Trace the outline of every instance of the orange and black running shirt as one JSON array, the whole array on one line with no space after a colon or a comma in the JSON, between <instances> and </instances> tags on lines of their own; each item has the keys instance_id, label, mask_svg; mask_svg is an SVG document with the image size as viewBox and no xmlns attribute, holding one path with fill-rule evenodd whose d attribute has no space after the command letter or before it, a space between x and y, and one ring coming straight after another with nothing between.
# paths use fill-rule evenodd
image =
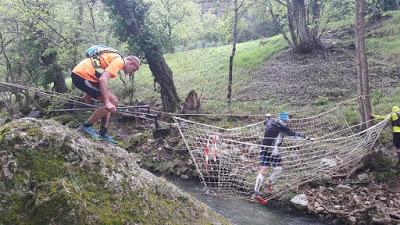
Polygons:
<instances>
[{"instance_id":1,"label":"orange and black running shirt","mask_svg":"<svg viewBox=\"0 0 400 225\"><path fill-rule=\"evenodd\" d=\"M124 64L124 62L122 58L119 54L115 53L104 53L99 56L100 62L100 67L111 74L111 78L115 78L118 74L119 71L123 70ZM87 58L83 60L73 69L73 71L72 72L86 80L93 82L99 82L98 77L96 77L96 72L91 58Z\"/></svg>"}]
</instances>

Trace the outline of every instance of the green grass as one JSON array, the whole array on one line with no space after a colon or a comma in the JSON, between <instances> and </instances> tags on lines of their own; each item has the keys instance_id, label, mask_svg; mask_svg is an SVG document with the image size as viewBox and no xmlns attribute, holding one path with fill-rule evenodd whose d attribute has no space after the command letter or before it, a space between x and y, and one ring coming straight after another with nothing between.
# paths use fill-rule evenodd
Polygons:
<instances>
[{"instance_id":1,"label":"green grass","mask_svg":"<svg viewBox=\"0 0 400 225\"><path fill-rule=\"evenodd\" d=\"M174 81L179 95L183 100L190 90L194 89L198 94L202 93L202 98L204 99L219 100L217 101L207 101L203 102L204 109L208 109L212 112L220 112L222 108L225 112L225 104L227 92L228 74L228 63L231 52L231 45L217 47L198 49L170 54L164 55L167 63L173 72ZM249 73L256 70L266 62L269 58L287 47L285 40L279 35L263 40L259 40L238 44L234 61L233 86L233 94L238 93L244 89L250 82L250 78ZM160 101L159 93L153 91L153 77L147 65L143 65L139 71L135 74L136 97L148 101ZM121 85L121 81L115 79L111 85L115 91Z\"/></svg>"},{"instance_id":2,"label":"green grass","mask_svg":"<svg viewBox=\"0 0 400 225\"><path fill-rule=\"evenodd\" d=\"M377 54L384 58L388 58L397 59L400 55L400 11L391 11L384 14L390 17L387 21L384 21L382 26L373 31L378 35L376 37L372 37L367 39L367 48L369 52Z\"/></svg>"},{"instance_id":3,"label":"green grass","mask_svg":"<svg viewBox=\"0 0 400 225\"><path fill-rule=\"evenodd\" d=\"M366 39L366 46L369 53L378 56L386 58L398 59L400 55L400 26L397 24L400 24L400 11L388 11L383 14L383 17L389 16L388 20L382 22L382 25L378 28L373 30L373 36ZM329 22L327 25L327 30L337 30L341 28L351 28L354 24L354 15L345 19L336 21ZM371 18L367 17L366 21ZM355 37L349 37L353 39Z\"/></svg>"},{"instance_id":4,"label":"green grass","mask_svg":"<svg viewBox=\"0 0 400 225\"><path fill-rule=\"evenodd\" d=\"M382 92L378 91L373 91L371 94L371 100L373 107L373 111L377 114L384 115L390 113L393 105L399 105L400 101L400 88L395 88L389 93L384 95ZM375 96L379 96L380 97L375 97Z\"/></svg>"},{"instance_id":5,"label":"green grass","mask_svg":"<svg viewBox=\"0 0 400 225\"><path fill-rule=\"evenodd\" d=\"M202 108L204 113L226 113L229 111L226 103L228 72L228 62L231 51L231 45L217 47L205 48L164 55L166 61L173 72L174 81L179 95L183 101L189 91L193 89L202 95ZM255 72L259 69L274 55L287 48L287 44L280 34L264 40L257 40L238 44L234 64L233 91L233 95L243 92L251 84L252 80L251 73ZM379 27L373 30L374 34L381 33L382 35L376 35L367 39L367 50L374 55L369 60L376 60L376 56L390 57L397 60L400 50L400 25L400 11L384 13L391 17ZM160 106L160 94L153 90L153 77L147 65L143 65L141 69L135 74L135 97L146 102ZM295 110L292 106L285 104L278 105L272 100L261 100L244 102L240 101L232 103L230 112L234 114L261 114L267 112L274 112L282 110L291 111ZM353 16L339 21L329 22L327 29L333 30L354 25L354 20ZM118 78L111 82L110 87L116 94L121 95L123 90L122 83ZM358 116L349 109L347 115L351 121L356 121ZM387 104L378 107L386 108L394 102L387 98ZM323 108L329 108L330 103L328 102ZM352 36L346 41L354 41ZM70 80L66 81L70 86Z\"/></svg>"},{"instance_id":6,"label":"green grass","mask_svg":"<svg viewBox=\"0 0 400 225\"><path fill-rule=\"evenodd\" d=\"M389 93L383 93L382 91L378 90L373 90L371 93L371 98L372 110L374 114L383 115L381 116L386 115L390 113L391 111L392 106L397 105L399 106L400 100L400 87L392 89ZM381 144L385 146L391 146L392 144L392 132L390 124L390 122L388 122L385 129L384 128L379 139Z\"/></svg>"},{"instance_id":7,"label":"green grass","mask_svg":"<svg viewBox=\"0 0 400 225\"><path fill-rule=\"evenodd\" d=\"M354 17L347 17L347 18L340 20L327 22L329 23L325 26L327 26L327 30L335 30L343 28L350 27L354 25Z\"/></svg>"}]
</instances>

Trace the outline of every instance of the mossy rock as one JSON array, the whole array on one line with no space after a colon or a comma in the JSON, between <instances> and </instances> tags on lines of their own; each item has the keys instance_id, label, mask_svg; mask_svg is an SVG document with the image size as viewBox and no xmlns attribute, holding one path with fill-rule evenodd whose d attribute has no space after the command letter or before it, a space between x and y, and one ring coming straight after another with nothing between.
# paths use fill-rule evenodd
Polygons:
<instances>
[{"instance_id":1,"label":"mossy rock","mask_svg":"<svg viewBox=\"0 0 400 225\"><path fill-rule=\"evenodd\" d=\"M0 127L0 140L1 144L0 155L0 224L229 224L228 221L188 194L183 192L173 185L138 167L135 156L118 147L92 141L54 121L42 121L34 119L20 119Z\"/></svg>"},{"instance_id":2,"label":"mossy rock","mask_svg":"<svg viewBox=\"0 0 400 225\"><path fill-rule=\"evenodd\" d=\"M70 115L64 114L65 115L61 115L53 117L52 118L52 119L58 122L63 125L64 125L68 123L72 120Z\"/></svg>"},{"instance_id":3,"label":"mossy rock","mask_svg":"<svg viewBox=\"0 0 400 225\"><path fill-rule=\"evenodd\" d=\"M58 122L71 128L76 128L78 127L89 118L90 114L91 113L85 112L81 112L83 113L75 114L64 114L56 116L50 118Z\"/></svg>"}]
</instances>

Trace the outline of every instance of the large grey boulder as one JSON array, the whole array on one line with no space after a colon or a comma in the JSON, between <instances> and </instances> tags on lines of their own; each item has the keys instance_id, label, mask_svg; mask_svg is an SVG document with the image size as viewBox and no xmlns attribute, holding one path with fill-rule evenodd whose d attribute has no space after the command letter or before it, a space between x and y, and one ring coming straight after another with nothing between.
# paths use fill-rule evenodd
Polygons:
<instances>
[{"instance_id":1,"label":"large grey boulder","mask_svg":"<svg viewBox=\"0 0 400 225\"><path fill-rule=\"evenodd\" d=\"M290 201L292 205L296 207L297 208L302 209L306 209L309 203L306 195L304 194L300 194L295 196L290 200Z\"/></svg>"},{"instance_id":2,"label":"large grey boulder","mask_svg":"<svg viewBox=\"0 0 400 225\"><path fill-rule=\"evenodd\" d=\"M6 124L0 127L0 224L174 224L229 224L229 222L202 203L180 190L172 184L138 167L135 156L120 148L99 142L94 142L52 120L43 121L30 118L24 118Z\"/></svg>"}]
</instances>

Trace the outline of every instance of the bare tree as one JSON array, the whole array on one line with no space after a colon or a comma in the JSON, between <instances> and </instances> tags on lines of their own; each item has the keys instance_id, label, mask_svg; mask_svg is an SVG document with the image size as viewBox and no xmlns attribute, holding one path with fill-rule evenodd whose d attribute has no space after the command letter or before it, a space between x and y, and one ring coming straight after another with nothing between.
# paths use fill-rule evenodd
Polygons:
<instances>
[{"instance_id":1,"label":"bare tree","mask_svg":"<svg viewBox=\"0 0 400 225\"><path fill-rule=\"evenodd\" d=\"M313 48L322 46L319 40L319 26L321 14L321 10L324 2L323 0L311 0L309 4L310 7L306 7L305 0L286 0L284 3L280 0L274 0L279 3L285 5L287 9L288 26L291 36L292 42L294 46L297 51L305 53L311 51ZM311 20L310 22L308 14L311 14ZM309 26L311 23L311 29ZM306 9L310 8L310 10Z\"/></svg>"},{"instance_id":2,"label":"bare tree","mask_svg":"<svg viewBox=\"0 0 400 225\"><path fill-rule=\"evenodd\" d=\"M368 121L368 115L371 114L371 105L369 93L370 90L369 85L369 79L367 59L366 55L365 46L365 0L356 0L356 19L355 23L356 31L356 54L357 68L357 72L359 79L360 106L361 119L364 125L362 128L369 128L370 124L364 122Z\"/></svg>"},{"instance_id":3,"label":"bare tree","mask_svg":"<svg viewBox=\"0 0 400 225\"><path fill-rule=\"evenodd\" d=\"M232 44L232 49L231 54L229 58L229 63L228 82L228 96L227 94L228 102L229 106L230 106L232 99L232 93L233 73L233 65L234 57L236 52L236 48L238 32L237 28L239 17L239 12L240 8L244 5L245 0L240 0L240 2L237 1L239 0L234 0L233 4L234 4L233 12L234 12L233 22L232 35L233 33Z\"/></svg>"},{"instance_id":4,"label":"bare tree","mask_svg":"<svg viewBox=\"0 0 400 225\"><path fill-rule=\"evenodd\" d=\"M228 83L228 94L227 94L229 109L232 99L232 93L233 73L234 59L236 52L236 47L238 36L238 24L240 17L252 3L256 3L258 1L254 0L253 1L247 0L233 0L233 14L232 35L232 49L231 54L229 57L229 62ZM247 3L245 8L245 5L246 1Z\"/></svg>"},{"instance_id":5,"label":"bare tree","mask_svg":"<svg viewBox=\"0 0 400 225\"><path fill-rule=\"evenodd\" d=\"M87 7L89 11L90 17L90 22L91 20L90 24L92 27L94 33L96 34L97 31L95 20L94 11L95 6L97 2L97 0L84 0ZM98 41L98 39L97 35L95 35L95 40Z\"/></svg>"}]
</instances>

